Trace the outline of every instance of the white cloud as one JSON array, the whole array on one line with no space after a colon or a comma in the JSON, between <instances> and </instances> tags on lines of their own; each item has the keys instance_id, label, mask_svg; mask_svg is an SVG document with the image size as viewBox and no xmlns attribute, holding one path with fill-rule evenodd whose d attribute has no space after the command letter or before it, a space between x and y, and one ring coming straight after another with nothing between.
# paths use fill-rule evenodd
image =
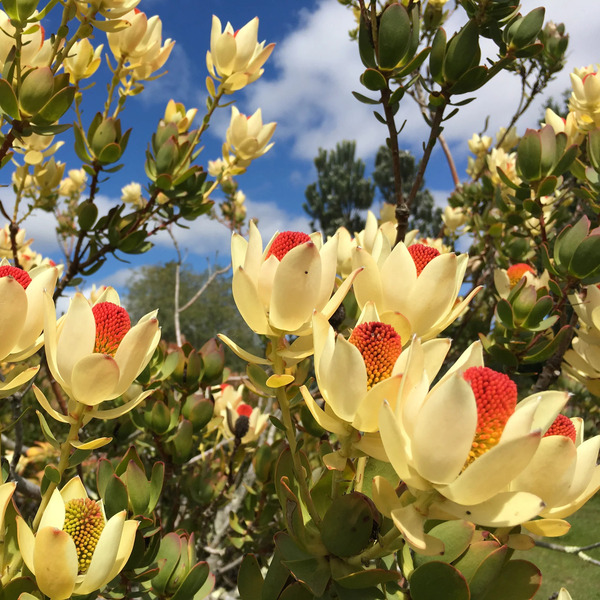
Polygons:
<instances>
[{"instance_id":1,"label":"white cloud","mask_svg":"<svg viewBox=\"0 0 600 600\"><path fill-rule=\"evenodd\" d=\"M386 129L375 121L371 107L360 104L351 94L352 90L368 94L358 81L362 67L356 45L348 39L348 31L355 26L352 13L334 0L322 0L312 11L302 10L300 22L294 31L276 46L266 70L276 69L275 79L261 79L248 89L248 111L261 106L265 120L277 120L276 138L290 143L294 156L312 160L319 147L332 148L343 139L357 139L357 155L369 158L383 142L386 136ZM519 125L520 129L536 126L544 100L551 95L557 98L570 86L568 74L574 67L600 61L600 55L589 50L597 47L596 28L589 25L600 20L600 3L587 0L546 0L546 19L565 23L570 39L567 67L529 109ZM482 130L489 115L488 131L493 133L510 118L519 99L520 79L508 73L502 73L476 94L477 99L460 110L459 114L445 123L445 137L461 155L466 153L466 140L474 133ZM397 124L408 121L399 139L404 147L419 148L428 130L414 103L407 96L397 117ZM465 22L464 11L459 9L447 25L448 34ZM521 11L525 14L539 5L538 1L524 0ZM483 51L494 51L495 45L485 43Z\"/></svg>"},{"instance_id":2,"label":"white cloud","mask_svg":"<svg viewBox=\"0 0 600 600\"><path fill-rule=\"evenodd\" d=\"M358 155L364 156L373 153L382 142L384 135L383 127L377 125L372 114L372 108L360 103L351 95L351 91L362 91L359 79L362 69L356 44L349 40L348 31L356 26L351 11L343 7L335 0L324 0L311 11L300 11L301 20L296 29L275 48L268 68L277 70L276 80L261 79L248 89L250 110L260 106L266 121L278 121L276 138L290 141L294 156L310 160L316 155L319 147L332 148L342 139L356 139Z\"/></svg>"}]
</instances>

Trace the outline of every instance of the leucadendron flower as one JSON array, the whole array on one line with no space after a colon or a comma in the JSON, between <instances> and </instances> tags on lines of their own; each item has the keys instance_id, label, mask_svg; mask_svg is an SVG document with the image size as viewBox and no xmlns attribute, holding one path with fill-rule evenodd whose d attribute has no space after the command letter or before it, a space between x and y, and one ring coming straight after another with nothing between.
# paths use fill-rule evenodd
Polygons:
<instances>
[{"instance_id":1,"label":"leucadendron flower","mask_svg":"<svg viewBox=\"0 0 600 600\"><path fill-rule=\"evenodd\" d=\"M348 427L363 432L376 432L379 428L379 410L385 398L396 398L401 382L401 376L398 371L403 341L408 341L409 327L402 315L396 315L393 323L382 322L373 304L367 302L356 325L348 339L336 334L326 318L317 312L313 318L314 362L317 382L325 404L325 409L320 409L304 385L300 390L310 411L322 427L339 435L343 435Z\"/></svg>"},{"instance_id":2,"label":"leucadendron flower","mask_svg":"<svg viewBox=\"0 0 600 600\"><path fill-rule=\"evenodd\" d=\"M231 162L231 155L235 156L237 166L244 169L255 159L265 154L273 145L270 141L276 127L275 121L263 125L261 109L259 108L252 116L247 116L239 112L236 107L232 106L232 113L229 127L226 133L226 141L223 146L223 156L227 162Z\"/></svg>"},{"instance_id":3,"label":"leucadendron flower","mask_svg":"<svg viewBox=\"0 0 600 600\"><path fill-rule=\"evenodd\" d=\"M106 288L93 306L80 292L72 298L66 315L56 322L55 308L51 296L45 293L45 345L47 362L52 375L72 401L85 407L85 421L94 418L114 418L123 414L139 403L150 392L145 392L122 406L105 410L97 409L102 402L114 399L124 394L149 361L160 339L160 331L155 310L142 317L136 325L131 327L129 315L120 305L118 294L113 288ZM52 409L40 390L34 386L36 396L46 411L60 421L71 423L73 417L63 415Z\"/></svg>"},{"instance_id":4,"label":"leucadendron flower","mask_svg":"<svg viewBox=\"0 0 600 600\"><path fill-rule=\"evenodd\" d=\"M539 516L543 518L523 523L524 527L536 534L546 536L559 536L567 532L571 526L563 519L574 513L600 489L600 465L596 465L600 448L600 434L584 441L583 420L579 418L568 418L560 413L551 425L545 431L537 451L532 460L520 475L511 482L509 490L530 492L540 497L545 505Z\"/></svg>"},{"instance_id":5,"label":"leucadendron flower","mask_svg":"<svg viewBox=\"0 0 600 600\"><path fill-rule=\"evenodd\" d=\"M257 38L259 21L257 16L236 32L229 22L222 31L221 21L213 14L211 32L210 49L207 53L206 58L207 69L211 75L220 81L220 87L228 94L238 90L258 79L264 71L263 66L273 50L275 43L270 43L265 48L265 42L258 43Z\"/></svg>"},{"instance_id":6,"label":"leucadendron flower","mask_svg":"<svg viewBox=\"0 0 600 600\"><path fill-rule=\"evenodd\" d=\"M9 361L14 362L23 360L39 350L43 343L42 331L44 327L44 308L43 299L44 289L50 294L53 294L58 274L58 268L46 265L35 267L28 272L10 265L5 258L0 263L0 301L2 308L0 312L0 361ZM10 380L0 382L0 390L5 389ZM33 372L29 370L24 373L36 374L37 368ZM31 377L20 382L28 381ZM11 383L16 384L16 380Z\"/></svg>"},{"instance_id":7,"label":"leucadendron flower","mask_svg":"<svg viewBox=\"0 0 600 600\"><path fill-rule=\"evenodd\" d=\"M573 339L571 348L565 353L563 367L566 372L586 386L590 393L600 397L600 288L594 284L585 287L582 293L569 295L569 299L579 319L579 326L576 331L577 335Z\"/></svg>"},{"instance_id":8,"label":"leucadendron flower","mask_svg":"<svg viewBox=\"0 0 600 600\"><path fill-rule=\"evenodd\" d=\"M396 473L406 486L406 492L398 499L392 485L384 479L376 478L374 499L379 509L392 520L414 550L428 554L437 553L443 549L441 542L423 531L425 519L463 519L488 527L509 527L529 521L541 513L545 504L534 492L510 489L510 484L520 476L535 457L544 431L548 429L568 399L567 393L548 391L528 397L517 405L517 387L507 376L483 366L482 348L479 342L473 343L430 390L445 356L439 353L430 360L418 340L414 339L407 353L399 393L394 403L384 402L380 411L379 430L385 452Z\"/></svg>"},{"instance_id":9,"label":"leucadendron flower","mask_svg":"<svg viewBox=\"0 0 600 600\"><path fill-rule=\"evenodd\" d=\"M507 269L496 269L494 272L494 283L497 291L501 298L507 298L513 288L518 285L523 277L526 281L525 285L532 286L536 291L542 288L548 288L549 282L549 275L546 269L543 271L542 275L538 277L536 270L526 263L517 263L512 265Z\"/></svg>"},{"instance_id":10,"label":"leucadendron flower","mask_svg":"<svg viewBox=\"0 0 600 600\"><path fill-rule=\"evenodd\" d=\"M107 520L102 502L90 499L80 479L75 476L61 490L55 489L42 516L38 530L35 534L21 517L17 515L17 531L19 547L24 563L33 574L40 591L52 600L65 600L74 595L87 595L102 588L123 569L132 551L138 522L134 520L126 520L126 511L121 511Z\"/></svg>"},{"instance_id":11,"label":"leucadendron flower","mask_svg":"<svg viewBox=\"0 0 600 600\"><path fill-rule=\"evenodd\" d=\"M250 328L256 333L273 337L281 337L286 335L307 336L312 333L312 317L315 310L330 318L341 302L351 286L354 274L345 280L333 294L336 278L337 250L337 237L333 237L324 244L320 233L307 234L300 232L287 231L275 234L264 250L261 235L255 224L250 222L248 241L235 232L232 237L231 249L233 270L232 291L238 310ZM241 357L252 362L269 362L246 353L227 337L221 334L221 339ZM292 348L304 345L298 359L312 354L312 342L307 346L303 340L296 340Z\"/></svg>"},{"instance_id":12,"label":"leucadendron flower","mask_svg":"<svg viewBox=\"0 0 600 600\"><path fill-rule=\"evenodd\" d=\"M461 315L480 288L473 289L463 301L458 299L468 261L468 254L441 253L437 249L425 244L412 244L408 246L401 242L391 249L384 236L379 236L380 246L377 253L370 253L359 247L355 249L353 257L353 268L364 267L354 281L354 291L361 310L367 302L373 301L379 314L384 322L390 313L400 313L410 322L410 332L425 340L435 337Z\"/></svg>"}]
</instances>

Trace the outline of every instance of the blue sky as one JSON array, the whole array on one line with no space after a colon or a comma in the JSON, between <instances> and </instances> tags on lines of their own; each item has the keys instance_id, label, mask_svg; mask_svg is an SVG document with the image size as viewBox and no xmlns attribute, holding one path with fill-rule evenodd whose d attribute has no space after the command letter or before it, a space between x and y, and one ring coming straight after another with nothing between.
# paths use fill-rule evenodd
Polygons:
<instances>
[{"instance_id":1,"label":"blue sky","mask_svg":"<svg viewBox=\"0 0 600 600\"><path fill-rule=\"evenodd\" d=\"M312 161L319 147L332 148L342 139L356 139L359 155L371 170L376 150L384 142L386 130L373 119L370 108L360 104L350 95L352 90L362 91L358 79L361 69L355 45L349 41L347 30L354 26L352 14L334 0L301 0L294 2L275 0L143 0L138 7L149 15L159 14L163 23L163 37L177 40L164 77L148 85L145 94L129 100L122 118L124 127L134 130L125 161L126 166L104 185L100 202L104 209L118 200L122 186L134 180L144 185L143 164L145 146L170 97L190 107L204 107L205 55L208 48L212 13L237 29L255 16L260 18L259 39L277 43L273 54L265 66L265 75L237 97L238 108L248 114L261 107L264 121L278 121L272 151L251 165L248 173L239 178L240 187L247 195L248 215L257 217L266 238L278 229L308 229L308 219L301 208L306 186L316 179ZM468 137L483 130L489 116L488 133L493 134L510 115L517 100L518 81L502 74L478 98L447 123L445 134L459 167L459 174L464 177ZM547 19L565 23L571 35L568 64L562 76L549 87L548 94L556 97L569 86L568 72L574 67L600 62L596 29L588 24L600 22L600 4L597 0L546 1ZM229 233L218 223L201 218L188 230L175 232L189 262L201 271L219 253L219 262L228 258ZM113 260L87 283L123 285L138 265L164 261L173 255L169 236L157 237L156 248L128 265ZM400 143L418 156L427 131L414 104L407 98L398 115L398 122L408 119ZM440 152L435 150L425 181L441 204L452 186L448 168ZM35 250L57 256L52 223L44 216L26 222L27 233L36 239ZM203 163L218 157L230 114L227 108L214 121L204 140L205 148L200 158ZM536 103L518 126L521 134L526 126L537 127L541 101ZM67 163L67 169L80 167L65 147L56 156ZM453 16L446 29L455 30L465 21ZM543 3L524 0L522 11L527 12ZM103 82L95 86L99 97L103 97ZM106 42L100 32L94 43ZM89 117L101 106L88 108ZM0 180L7 182L4 169ZM483 47L484 54L494 49Z\"/></svg>"}]
</instances>

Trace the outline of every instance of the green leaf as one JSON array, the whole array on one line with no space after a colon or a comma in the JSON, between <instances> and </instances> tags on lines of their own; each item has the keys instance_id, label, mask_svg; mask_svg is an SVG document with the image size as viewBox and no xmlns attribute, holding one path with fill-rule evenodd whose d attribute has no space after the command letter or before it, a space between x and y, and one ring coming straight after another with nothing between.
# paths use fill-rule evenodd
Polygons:
<instances>
[{"instance_id":1,"label":"green leaf","mask_svg":"<svg viewBox=\"0 0 600 600\"><path fill-rule=\"evenodd\" d=\"M590 235L584 239L577 247L573 255L568 268L570 274L580 279L584 279L597 270L600 266L600 231L596 234Z\"/></svg>"},{"instance_id":2,"label":"green leaf","mask_svg":"<svg viewBox=\"0 0 600 600\"><path fill-rule=\"evenodd\" d=\"M370 68L376 68L376 65L374 47L372 41L370 22L366 21L361 14L358 37L359 53L364 66Z\"/></svg>"},{"instance_id":3,"label":"green leaf","mask_svg":"<svg viewBox=\"0 0 600 600\"><path fill-rule=\"evenodd\" d=\"M0 79L0 110L14 119L19 119L19 112L17 99L11 85L4 79Z\"/></svg>"},{"instance_id":4,"label":"green leaf","mask_svg":"<svg viewBox=\"0 0 600 600\"><path fill-rule=\"evenodd\" d=\"M45 467L44 472L44 476L51 482L57 485L59 484L61 479L61 475L57 467L50 464Z\"/></svg>"},{"instance_id":5,"label":"green leaf","mask_svg":"<svg viewBox=\"0 0 600 600\"><path fill-rule=\"evenodd\" d=\"M455 568L451 565L447 563L439 561L431 561L415 569L410 578L411 600L440 600L440 590L444 590L443 595L444 600L470 600L470 594L468 585L463 575ZM506 600L513 597L509 595L503 598Z\"/></svg>"},{"instance_id":6,"label":"green leaf","mask_svg":"<svg viewBox=\"0 0 600 600\"><path fill-rule=\"evenodd\" d=\"M252 554L248 554L243 559L238 574L237 585L240 596L240 600L262 600L262 590L264 581L256 557Z\"/></svg>"},{"instance_id":7,"label":"green leaf","mask_svg":"<svg viewBox=\"0 0 600 600\"><path fill-rule=\"evenodd\" d=\"M44 416L40 411L36 410L36 413L38 417L44 438L56 449L60 449L60 445L54 436Z\"/></svg>"},{"instance_id":8,"label":"green leaf","mask_svg":"<svg viewBox=\"0 0 600 600\"><path fill-rule=\"evenodd\" d=\"M373 69L369 68L361 75L360 80L363 85L368 89L372 91L377 91L382 90L387 88L387 81L385 77L377 69Z\"/></svg>"},{"instance_id":9,"label":"green leaf","mask_svg":"<svg viewBox=\"0 0 600 600\"><path fill-rule=\"evenodd\" d=\"M325 514L321 524L321 535L324 545L331 554L342 557L347 557L359 554L363 550L372 542L372 535L374 524L374 512L371 501L364 494L353 492L334 499L331 505Z\"/></svg>"},{"instance_id":10,"label":"green leaf","mask_svg":"<svg viewBox=\"0 0 600 600\"><path fill-rule=\"evenodd\" d=\"M345 588L352 589L362 589L376 586L387 583L392 583L397 582L401 575L398 571L390 571L383 569L367 569L335 579L338 584Z\"/></svg>"},{"instance_id":11,"label":"green leaf","mask_svg":"<svg viewBox=\"0 0 600 600\"><path fill-rule=\"evenodd\" d=\"M317 597L322 596L330 580L330 569L327 559L323 557L310 557L310 558L292 561L284 560L283 563L291 572L297 580L305 584L313 593Z\"/></svg>"},{"instance_id":12,"label":"green leaf","mask_svg":"<svg viewBox=\"0 0 600 600\"><path fill-rule=\"evenodd\" d=\"M29 72L25 77L18 92L18 99L21 110L27 115L31 116L36 114L52 97L54 85L54 78L50 67L38 67Z\"/></svg>"},{"instance_id":13,"label":"green leaf","mask_svg":"<svg viewBox=\"0 0 600 600\"><path fill-rule=\"evenodd\" d=\"M578 146L572 145L566 150L553 169L551 175L559 176L564 174L568 170L572 167L577 157L579 151ZM575 175L575 171L573 174Z\"/></svg>"},{"instance_id":14,"label":"green leaf","mask_svg":"<svg viewBox=\"0 0 600 600\"><path fill-rule=\"evenodd\" d=\"M430 47L426 47L419 52L413 59L408 62L405 66L398 70L395 70L393 74L395 78L399 79L417 71L424 62L429 57L431 49ZM417 74L414 79L420 79L420 74ZM409 87L408 85L405 87Z\"/></svg>"},{"instance_id":15,"label":"green leaf","mask_svg":"<svg viewBox=\"0 0 600 600\"><path fill-rule=\"evenodd\" d=\"M475 526L472 522L457 520L452 520L441 523L433 527L428 533L444 542L444 553L440 556L428 556L416 554L414 558L415 568L430 561L440 561L450 563L457 559L468 548L473 536L475 530Z\"/></svg>"},{"instance_id":16,"label":"green leaf","mask_svg":"<svg viewBox=\"0 0 600 600\"><path fill-rule=\"evenodd\" d=\"M352 93L354 97L362 103L374 105L376 105L380 104L380 101L375 99L370 98L359 93L353 91Z\"/></svg>"},{"instance_id":17,"label":"green leaf","mask_svg":"<svg viewBox=\"0 0 600 600\"><path fill-rule=\"evenodd\" d=\"M530 181L538 181L541 177L541 166L542 144L539 132L535 130L528 129L520 141L517 150L516 166L519 176Z\"/></svg>"},{"instance_id":18,"label":"green leaf","mask_svg":"<svg viewBox=\"0 0 600 600\"><path fill-rule=\"evenodd\" d=\"M438 84L442 85L444 81L443 76L443 65L446 49L447 38L445 30L440 27L437 31L432 43L429 64L430 72L433 79Z\"/></svg>"},{"instance_id":19,"label":"green leaf","mask_svg":"<svg viewBox=\"0 0 600 600\"><path fill-rule=\"evenodd\" d=\"M98 464L96 475L96 481L98 492L101 498L104 498L106 494L106 488L108 484L110 479L114 474L114 470L112 464L107 459L101 458Z\"/></svg>"},{"instance_id":20,"label":"green leaf","mask_svg":"<svg viewBox=\"0 0 600 600\"><path fill-rule=\"evenodd\" d=\"M287 534L280 533L275 535L276 548L263 584L262 596L262 600L278 600L283 589L290 575L289 569L282 564L282 560L283 556L282 552L277 545L281 537Z\"/></svg>"},{"instance_id":21,"label":"green leaf","mask_svg":"<svg viewBox=\"0 0 600 600\"><path fill-rule=\"evenodd\" d=\"M589 132L587 138L587 142L588 156L593 167L595 171L600 173L600 129L597 128ZM0 100L1 103L1 97Z\"/></svg>"},{"instance_id":22,"label":"green leaf","mask_svg":"<svg viewBox=\"0 0 600 600\"><path fill-rule=\"evenodd\" d=\"M535 41L542 28L545 14L545 10L542 6L534 9L515 24L515 31L511 31L511 44L520 49L528 46Z\"/></svg>"},{"instance_id":23,"label":"green leaf","mask_svg":"<svg viewBox=\"0 0 600 600\"><path fill-rule=\"evenodd\" d=\"M286 431L286 428L284 424L278 419L274 416L270 414L269 419L273 426L274 426L278 429L284 432Z\"/></svg>"},{"instance_id":24,"label":"green leaf","mask_svg":"<svg viewBox=\"0 0 600 600\"><path fill-rule=\"evenodd\" d=\"M468 582L470 582L483 562L491 554L502 547L499 542L491 539L472 543L467 551L452 564L461 572Z\"/></svg>"},{"instance_id":25,"label":"green leaf","mask_svg":"<svg viewBox=\"0 0 600 600\"><path fill-rule=\"evenodd\" d=\"M466 25L461 28L448 42L443 66L444 80L449 83L457 82L461 76L471 68L479 64L481 54L479 46L479 35L477 23L473 20L469 20Z\"/></svg>"},{"instance_id":26,"label":"green leaf","mask_svg":"<svg viewBox=\"0 0 600 600\"><path fill-rule=\"evenodd\" d=\"M209 577L210 571L208 564L205 562L199 562L193 566L186 576L182 583L175 594L171 596L171 600L190 600L196 593L202 587Z\"/></svg>"},{"instance_id":27,"label":"green leaf","mask_svg":"<svg viewBox=\"0 0 600 600\"><path fill-rule=\"evenodd\" d=\"M504 545L491 551L479 565L473 576L469 580L469 586L471 590L471 600L479 600L485 597L486 592L495 585L495 581L502 569L509 555L509 551L508 546Z\"/></svg>"},{"instance_id":28,"label":"green leaf","mask_svg":"<svg viewBox=\"0 0 600 600\"><path fill-rule=\"evenodd\" d=\"M34 118L34 122L39 122L51 125L60 119L72 105L75 94L75 87L68 87L62 89L52 96L48 102L43 107Z\"/></svg>"},{"instance_id":29,"label":"green leaf","mask_svg":"<svg viewBox=\"0 0 600 600\"><path fill-rule=\"evenodd\" d=\"M546 196L554 194L555 191L558 184L558 177L551 175L544 178L540 183L538 187L536 196L538 197Z\"/></svg>"},{"instance_id":30,"label":"green leaf","mask_svg":"<svg viewBox=\"0 0 600 600\"><path fill-rule=\"evenodd\" d=\"M467 93L471 93L480 88L487 82L489 73L487 67L483 66L475 66L459 77L455 84L450 87L449 92L450 94L455 95Z\"/></svg>"},{"instance_id":31,"label":"green leaf","mask_svg":"<svg viewBox=\"0 0 600 600\"><path fill-rule=\"evenodd\" d=\"M538 300L532 308L523 325L528 328L537 326L548 314L551 311L554 304L552 298L547 295L538 299Z\"/></svg>"},{"instance_id":32,"label":"green leaf","mask_svg":"<svg viewBox=\"0 0 600 600\"><path fill-rule=\"evenodd\" d=\"M567 225L561 232L556 240L554 251L554 258L558 267L562 266L568 268L579 245L585 238L588 235L590 223L589 219L584 215L578 222L573 225Z\"/></svg>"},{"instance_id":33,"label":"green leaf","mask_svg":"<svg viewBox=\"0 0 600 600\"><path fill-rule=\"evenodd\" d=\"M509 329L514 329L515 325L513 312L511 304L505 299L501 298L498 303L496 307L497 315L503 326Z\"/></svg>"},{"instance_id":34,"label":"green leaf","mask_svg":"<svg viewBox=\"0 0 600 600\"><path fill-rule=\"evenodd\" d=\"M128 506L128 499L127 488L120 478L114 475L108 481L103 499L107 517L109 518L123 510L126 510Z\"/></svg>"},{"instance_id":35,"label":"green leaf","mask_svg":"<svg viewBox=\"0 0 600 600\"><path fill-rule=\"evenodd\" d=\"M126 474L126 483L128 494L132 509L133 515L146 515L150 496L150 485L146 477L145 473L134 461L130 461L127 467Z\"/></svg>"},{"instance_id":36,"label":"green leaf","mask_svg":"<svg viewBox=\"0 0 600 600\"><path fill-rule=\"evenodd\" d=\"M482 598L482 600L519 600L530 600L537 592L541 584L541 574L538 568L530 562L523 560L510 560L503 568L500 574L494 581L493 586L489 587L487 593Z\"/></svg>"},{"instance_id":37,"label":"green leaf","mask_svg":"<svg viewBox=\"0 0 600 600\"><path fill-rule=\"evenodd\" d=\"M305 586L298 582L294 582L289 586L284 589L278 600L314 600L315 597Z\"/></svg>"},{"instance_id":38,"label":"green leaf","mask_svg":"<svg viewBox=\"0 0 600 600\"><path fill-rule=\"evenodd\" d=\"M387 7L381 16L378 33L378 59L380 68L390 70L397 66L404 57L409 47L411 39L411 21L405 7L398 3L394 3Z\"/></svg>"}]
</instances>

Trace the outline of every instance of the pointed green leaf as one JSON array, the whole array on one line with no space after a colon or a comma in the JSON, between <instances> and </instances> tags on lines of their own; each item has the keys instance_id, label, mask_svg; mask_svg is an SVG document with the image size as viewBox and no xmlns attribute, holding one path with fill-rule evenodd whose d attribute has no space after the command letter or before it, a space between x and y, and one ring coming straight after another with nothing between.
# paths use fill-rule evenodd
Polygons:
<instances>
[{"instance_id":1,"label":"pointed green leaf","mask_svg":"<svg viewBox=\"0 0 600 600\"><path fill-rule=\"evenodd\" d=\"M0 79L0 110L12 118L17 120L19 117L19 112L17 99L11 85L4 79Z\"/></svg>"}]
</instances>

